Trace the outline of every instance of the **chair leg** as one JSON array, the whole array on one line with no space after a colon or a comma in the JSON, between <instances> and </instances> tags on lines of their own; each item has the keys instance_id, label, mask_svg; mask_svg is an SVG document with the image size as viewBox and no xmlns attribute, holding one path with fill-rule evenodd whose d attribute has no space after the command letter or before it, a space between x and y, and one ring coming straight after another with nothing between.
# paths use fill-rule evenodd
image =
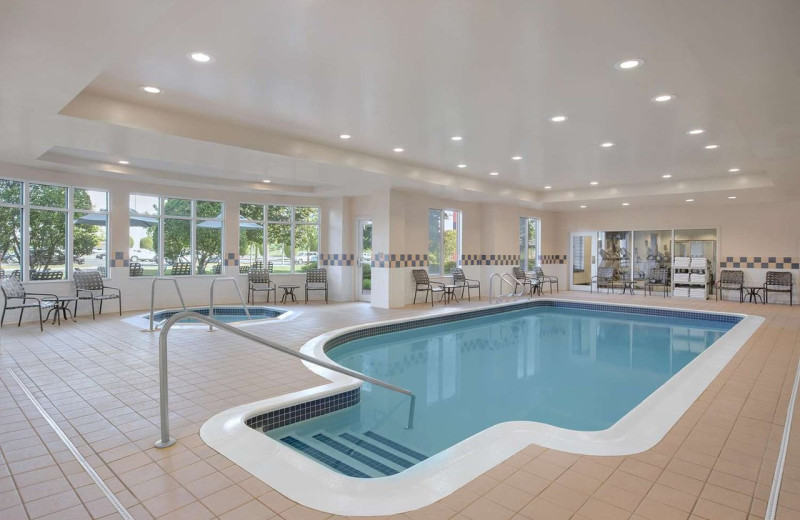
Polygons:
<instances>
[{"instance_id":1,"label":"chair leg","mask_svg":"<svg viewBox=\"0 0 800 520\"><path fill-rule=\"evenodd\" d=\"M429 289L430 293L431 305L433 308L434 304L434 298L432 289ZM427 293L426 295L426 303L427 301Z\"/></svg>"},{"instance_id":2,"label":"chair leg","mask_svg":"<svg viewBox=\"0 0 800 520\"><path fill-rule=\"evenodd\" d=\"M328 304L328 290L326 285L325 292L325 303Z\"/></svg>"},{"instance_id":3,"label":"chair leg","mask_svg":"<svg viewBox=\"0 0 800 520\"><path fill-rule=\"evenodd\" d=\"M21 326L21 322L23 315L24 311L24 307L20 309L20 313L18 323L18 327Z\"/></svg>"},{"instance_id":4,"label":"chair leg","mask_svg":"<svg viewBox=\"0 0 800 520\"><path fill-rule=\"evenodd\" d=\"M119 314L121 317L122 313L122 301L121 294L120 294L118 299L119 307Z\"/></svg>"},{"instance_id":5,"label":"chair leg","mask_svg":"<svg viewBox=\"0 0 800 520\"><path fill-rule=\"evenodd\" d=\"M415 290L413 302L413 304L416 304L416 299L418 291L416 290Z\"/></svg>"},{"instance_id":6,"label":"chair leg","mask_svg":"<svg viewBox=\"0 0 800 520\"><path fill-rule=\"evenodd\" d=\"M95 312L94 299L92 299L91 302L92 311L93 321L96 317Z\"/></svg>"},{"instance_id":7,"label":"chair leg","mask_svg":"<svg viewBox=\"0 0 800 520\"><path fill-rule=\"evenodd\" d=\"M41 304L38 308L40 325L40 331L43 331L43 320Z\"/></svg>"},{"instance_id":8,"label":"chair leg","mask_svg":"<svg viewBox=\"0 0 800 520\"><path fill-rule=\"evenodd\" d=\"M6 311L5 305L2 312L2 316L0 316L0 328L2 328Z\"/></svg>"}]
</instances>

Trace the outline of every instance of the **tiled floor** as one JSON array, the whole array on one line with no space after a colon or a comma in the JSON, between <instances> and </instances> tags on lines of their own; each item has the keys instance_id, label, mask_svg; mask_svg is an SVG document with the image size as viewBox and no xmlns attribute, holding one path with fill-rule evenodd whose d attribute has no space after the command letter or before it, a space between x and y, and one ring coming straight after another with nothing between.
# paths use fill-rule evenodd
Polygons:
<instances>
[{"instance_id":1,"label":"tiled floor","mask_svg":"<svg viewBox=\"0 0 800 520\"><path fill-rule=\"evenodd\" d=\"M323 381L294 360L218 331L184 330L170 335L170 410L177 446L161 451L151 447L158 434L157 336L121 323L118 316L109 315L95 321L85 318L39 331L35 324L3 328L0 378L0 519L24 518L121 518L11 377L12 369L136 519L256 519L315 520L335 517L293 503L204 445L197 430L211 415L233 406L316 385ZM650 451L627 457L576 456L532 445L434 505L394 517L402 519L519 520L606 519L763 519L800 349L800 307L787 307L561 292L560 297L735 311L763 315L767 320L665 438ZM432 308L423 305L388 311L357 303L297 306L304 313L292 321L253 326L247 330L296 348L320 333L351 324L430 313ZM800 519L800 409L786 467L777 519Z\"/></svg>"}]
</instances>

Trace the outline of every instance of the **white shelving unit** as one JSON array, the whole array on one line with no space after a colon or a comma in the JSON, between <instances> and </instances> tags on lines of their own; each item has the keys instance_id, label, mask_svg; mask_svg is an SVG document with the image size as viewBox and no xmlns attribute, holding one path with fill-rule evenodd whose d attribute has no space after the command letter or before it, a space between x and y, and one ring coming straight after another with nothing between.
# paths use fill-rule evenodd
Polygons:
<instances>
[{"instance_id":1,"label":"white shelving unit","mask_svg":"<svg viewBox=\"0 0 800 520\"><path fill-rule=\"evenodd\" d=\"M707 299L710 291L710 273L711 265L709 260L704 257L674 257L672 269L672 284L673 296L690 298Z\"/></svg>"}]
</instances>

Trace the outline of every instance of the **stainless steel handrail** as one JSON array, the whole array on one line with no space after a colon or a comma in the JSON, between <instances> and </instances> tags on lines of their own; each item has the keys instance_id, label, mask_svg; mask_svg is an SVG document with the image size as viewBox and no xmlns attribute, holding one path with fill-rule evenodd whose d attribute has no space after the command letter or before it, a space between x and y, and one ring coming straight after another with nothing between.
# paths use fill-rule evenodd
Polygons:
<instances>
[{"instance_id":1,"label":"stainless steel handrail","mask_svg":"<svg viewBox=\"0 0 800 520\"><path fill-rule=\"evenodd\" d=\"M345 375L409 396L410 402L408 419L406 429L413 429L416 396L408 390L329 362L323 361L254 335L220 321L192 311L183 311L173 316L167 320L162 328L159 338L159 370L161 438L154 444L158 448L165 448L175 444L176 440L169 436L168 394L168 373L167 346L168 334L173 325L183 319L190 318L204 322L242 337L308 362Z\"/></svg>"},{"instance_id":2,"label":"stainless steel handrail","mask_svg":"<svg viewBox=\"0 0 800 520\"><path fill-rule=\"evenodd\" d=\"M242 304L245 312L249 320L251 317L247 305L239 288L238 283L236 279L232 277L219 277L212 280L210 289L209 316L213 318L214 314L213 311L214 291L214 287L217 281L229 281L233 282L234 286ZM209 324L209 331L213 331L213 325Z\"/></svg>"},{"instance_id":3,"label":"stainless steel handrail","mask_svg":"<svg viewBox=\"0 0 800 520\"><path fill-rule=\"evenodd\" d=\"M498 304L502 300L504 296L513 297L518 297L523 295L525 291L517 293L517 288L519 284L516 279L507 273L494 273L490 276L489 283L489 301L491 302L493 291L493 281L495 277L499 278L501 280L500 289L497 299ZM503 282L513 289L508 295L504 295L502 290Z\"/></svg>"},{"instance_id":4,"label":"stainless steel handrail","mask_svg":"<svg viewBox=\"0 0 800 520\"><path fill-rule=\"evenodd\" d=\"M519 297L524 295L524 285L519 282L516 278L511 275L507 273L502 273L501 277L507 284L513 288L513 292L508 295L509 296ZM521 288L519 292L517 292L517 288Z\"/></svg>"},{"instance_id":5,"label":"stainless steel handrail","mask_svg":"<svg viewBox=\"0 0 800 520\"><path fill-rule=\"evenodd\" d=\"M149 322L149 331L154 331L154 309L155 287L157 281L162 280L168 280L173 282L180 300L183 310L186 311L187 309L176 278L164 276L156 276L151 283L150 307Z\"/></svg>"}]
</instances>

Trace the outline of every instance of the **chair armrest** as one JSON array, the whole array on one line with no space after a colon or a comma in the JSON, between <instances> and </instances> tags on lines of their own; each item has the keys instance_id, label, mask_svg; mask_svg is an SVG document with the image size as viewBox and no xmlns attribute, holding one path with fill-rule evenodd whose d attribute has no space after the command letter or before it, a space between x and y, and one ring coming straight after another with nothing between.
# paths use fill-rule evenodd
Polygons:
<instances>
[{"instance_id":1,"label":"chair armrest","mask_svg":"<svg viewBox=\"0 0 800 520\"><path fill-rule=\"evenodd\" d=\"M121 294L121 290L118 288L103 285L103 290L108 289L117 291L120 295Z\"/></svg>"},{"instance_id":2,"label":"chair armrest","mask_svg":"<svg viewBox=\"0 0 800 520\"><path fill-rule=\"evenodd\" d=\"M445 284L441 282L432 281L428 283L430 286L437 285L443 287L444 287Z\"/></svg>"},{"instance_id":3,"label":"chair armrest","mask_svg":"<svg viewBox=\"0 0 800 520\"><path fill-rule=\"evenodd\" d=\"M90 293L93 297L93 291L88 289L84 289L76 288L76 294L79 298L81 292L86 292Z\"/></svg>"},{"instance_id":4,"label":"chair armrest","mask_svg":"<svg viewBox=\"0 0 800 520\"><path fill-rule=\"evenodd\" d=\"M37 296L45 296L50 298L41 298L44 299L55 299L57 302L59 299L58 295L50 293L36 293L26 292L26 296L32 295Z\"/></svg>"},{"instance_id":5,"label":"chair armrest","mask_svg":"<svg viewBox=\"0 0 800 520\"><path fill-rule=\"evenodd\" d=\"M464 281L469 282L475 282L480 283L479 280L473 279L466 279L465 277Z\"/></svg>"}]
</instances>

